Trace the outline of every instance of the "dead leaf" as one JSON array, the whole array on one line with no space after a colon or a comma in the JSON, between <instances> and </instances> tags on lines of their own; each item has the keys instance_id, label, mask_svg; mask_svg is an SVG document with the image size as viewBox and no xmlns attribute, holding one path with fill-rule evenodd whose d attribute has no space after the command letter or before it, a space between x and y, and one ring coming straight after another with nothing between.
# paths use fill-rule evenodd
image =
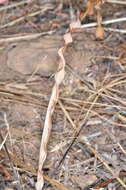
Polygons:
<instances>
[{"instance_id":1,"label":"dead leaf","mask_svg":"<svg viewBox=\"0 0 126 190\"><path fill-rule=\"evenodd\" d=\"M71 178L74 183L76 183L83 189L88 186L94 183L97 179L98 178L94 175L88 174L90 175L80 176L72 176Z\"/></svg>"},{"instance_id":2,"label":"dead leaf","mask_svg":"<svg viewBox=\"0 0 126 190\"><path fill-rule=\"evenodd\" d=\"M4 176L5 180L10 180L11 179L11 175L4 166L0 165L0 174L1 172Z\"/></svg>"}]
</instances>

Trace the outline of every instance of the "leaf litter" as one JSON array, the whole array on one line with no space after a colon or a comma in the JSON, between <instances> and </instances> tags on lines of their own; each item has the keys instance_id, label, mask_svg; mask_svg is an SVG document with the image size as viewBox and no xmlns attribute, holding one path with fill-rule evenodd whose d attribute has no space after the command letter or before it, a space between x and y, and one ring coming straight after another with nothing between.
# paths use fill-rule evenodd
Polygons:
<instances>
[{"instance_id":1,"label":"leaf litter","mask_svg":"<svg viewBox=\"0 0 126 190\"><path fill-rule=\"evenodd\" d=\"M77 4L75 1L68 2L60 1L55 2L50 0L46 3L41 0L39 5L37 2L26 2L26 6L20 5L18 11L7 7L7 12L2 13L0 58L1 69L0 74L0 90L1 106L0 113L1 147L0 154L1 158L0 181L0 185L1 189L35 189L36 179L37 174L37 190L42 189L53 189L110 189L115 188L121 190L126 188L125 182L126 178L125 155L126 157L125 144L125 123L126 119L125 100L125 35L121 32L125 27L125 22L122 27L121 21L125 21L124 14L125 4L119 5L115 3L112 10L113 2L93 1L82 1ZM104 30L104 20L110 19L112 32L108 30ZM67 32L66 38L70 43L64 46L63 36ZM77 17L77 21L71 21L68 17L72 14ZM91 27L98 27L89 29L87 25L93 21L95 24ZM35 34L37 38L29 42L32 38L31 34ZM79 17L78 12L86 10L87 6L87 10ZM40 156L39 153L41 134L43 134L41 143ZM41 55L47 55L48 59L42 58ZM54 64L50 72L50 63ZM52 46L50 46L50 40L52 40ZM53 35L53 28L56 27ZM113 18L117 18L116 23ZM55 56L51 56L53 51ZM84 21L84 25L80 24ZM15 63L19 63L18 67Z\"/></svg>"}]
</instances>

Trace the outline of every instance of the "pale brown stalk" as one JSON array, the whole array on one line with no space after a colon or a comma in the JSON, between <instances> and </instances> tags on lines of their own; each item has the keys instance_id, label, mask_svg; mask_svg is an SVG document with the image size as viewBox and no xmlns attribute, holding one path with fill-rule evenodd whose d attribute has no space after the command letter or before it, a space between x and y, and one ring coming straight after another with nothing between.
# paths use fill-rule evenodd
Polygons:
<instances>
[{"instance_id":1,"label":"pale brown stalk","mask_svg":"<svg viewBox=\"0 0 126 190\"><path fill-rule=\"evenodd\" d=\"M37 190L41 190L43 188L44 182L44 178L42 170L44 162L45 162L47 155L47 147L51 131L52 127L52 117L55 107L56 104L58 100L59 96L59 86L62 82L64 78L65 72L65 60L63 54L63 52L67 44L72 42L72 39L70 33L64 35L65 45L59 49L58 53L60 58L59 65L59 69L55 76L55 83L53 88L52 91L51 97L48 106L45 121L42 137L40 149L39 163L38 170L37 180L36 187Z\"/></svg>"}]
</instances>

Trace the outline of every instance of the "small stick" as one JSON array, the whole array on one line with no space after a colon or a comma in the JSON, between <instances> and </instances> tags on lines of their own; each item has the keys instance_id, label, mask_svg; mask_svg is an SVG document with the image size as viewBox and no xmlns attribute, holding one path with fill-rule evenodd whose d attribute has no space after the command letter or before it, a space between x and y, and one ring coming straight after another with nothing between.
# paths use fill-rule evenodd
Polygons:
<instances>
[{"instance_id":1,"label":"small stick","mask_svg":"<svg viewBox=\"0 0 126 190\"><path fill-rule=\"evenodd\" d=\"M0 39L0 43L5 43L18 41L27 40L35 39L41 36L50 35L51 35L56 31L52 30L54 31L50 31L39 33L27 35L23 36L25 35L13 37L5 38Z\"/></svg>"},{"instance_id":2,"label":"small stick","mask_svg":"<svg viewBox=\"0 0 126 190\"><path fill-rule=\"evenodd\" d=\"M8 136L8 132L5 137L4 137L2 142L0 146L0 152L3 147L5 143Z\"/></svg>"},{"instance_id":3,"label":"small stick","mask_svg":"<svg viewBox=\"0 0 126 190\"><path fill-rule=\"evenodd\" d=\"M122 17L124 18L119 18L105 21L102 22L103 25L111 24L114 23L126 21L126 17ZM87 24L81 25L81 28L85 28L98 26L97 25L97 23L91 23Z\"/></svg>"},{"instance_id":4,"label":"small stick","mask_svg":"<svg viewBox=\"0 0 126 190\"><path fill-rule=\"evenodd\" d=\"M126 5L126 1L122 0L124 1L114 0L105 0L109 3L114 3L124 5Z\"/></svg>"}]
</instances>

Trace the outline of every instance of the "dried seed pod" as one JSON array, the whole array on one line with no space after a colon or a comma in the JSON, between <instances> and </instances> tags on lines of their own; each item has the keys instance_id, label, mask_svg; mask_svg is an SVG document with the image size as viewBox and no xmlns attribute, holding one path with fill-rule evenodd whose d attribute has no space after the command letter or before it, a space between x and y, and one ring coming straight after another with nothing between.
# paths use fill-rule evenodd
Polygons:
<instances>
[{"instance_id":1,"label":"dried seed pod","mask_svg":"<svg viewBox=\"0 0 126 190\"><path fill-rule=\"evenodd\" d=\"M103 29L102 25L99 25L96 29L96 38L103 39L104 37L104 27Z\"/></svg>"},{"instance_id":2,"label":"dried seed pod","mask_svg":"<svg viewBox=\"0 0 126 190\"><path fill-rule=\"evenodd\" d=\"M87 14L89 15L93 15L94 13L94 2L90 1L88 1L87 6L87 10L88 10Z\"/></svg>"}]
</instances>

